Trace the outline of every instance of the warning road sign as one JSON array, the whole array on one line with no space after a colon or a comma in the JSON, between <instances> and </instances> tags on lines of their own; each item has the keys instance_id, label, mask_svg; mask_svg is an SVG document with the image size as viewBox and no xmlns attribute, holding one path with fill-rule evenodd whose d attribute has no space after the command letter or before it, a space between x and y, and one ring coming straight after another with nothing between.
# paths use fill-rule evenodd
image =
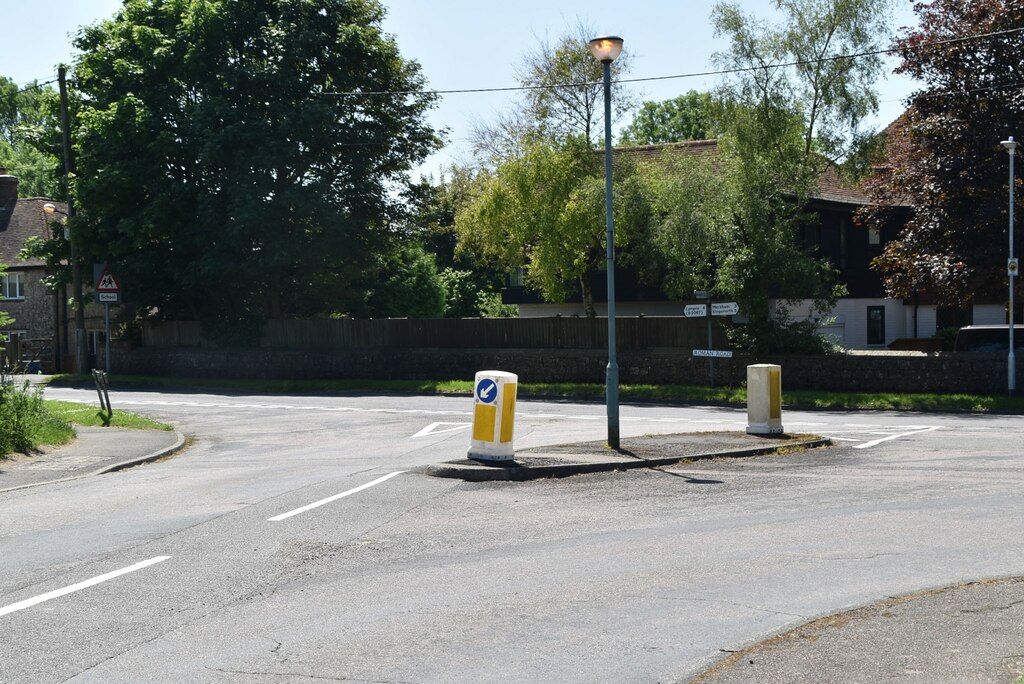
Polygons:
<instances>
[{"instance_id":1,"label":"warning road sign","mask_svg":"<svg viewBox=\"0 0 1024 684\"><path fill-rule=\"evenodd\" d=\"M118 293L122 290L119 282L107 266L103 271L100 277L97 281L95 288L96 292L100 293L104 292L111 293Z\"/></svg>"}]
</instances>

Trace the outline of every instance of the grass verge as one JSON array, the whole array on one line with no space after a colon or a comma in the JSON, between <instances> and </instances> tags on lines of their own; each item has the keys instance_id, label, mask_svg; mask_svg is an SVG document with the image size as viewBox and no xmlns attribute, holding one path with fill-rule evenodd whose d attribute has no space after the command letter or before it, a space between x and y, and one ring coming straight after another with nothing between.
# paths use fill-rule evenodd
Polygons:
<instances>
[{"instance_id":1,"label":"grass verge","mask_svg":"<svg viewBox=\"0 0 1024 684\"><path fill-rule=\"evenodd\" d=\"M84 426L105 426L105 413L95 406L72 402L46 400L44 403L51 414L72 424ZM128 429L146 429L168 431L173 430L173 426L135 414L119 410L115 407L109 426Z\"/></svg>"},{"instance_id":2,"label":"grass verge","mask_svg":"<svg viewBox=\"0 0 1024 684\"><path fill-rule=\"evenodd\" d=\"M128 376L115 376L111 379L113 387L122 389L131 387L228 391L253 393L384 392L453 395L472 395L472 381L449 380L225 380ZM808 408L858 410L878 410L1024 413L1024 397L1009 397L1000 395L867 393L791 390L783 392L783 403L788 408ZM620 386L620 398L625 401L663 401L677 403L746 406L746 388L717 388L681 385L625 384ZM520 383L519 394L524 397L604 401L604 385L596 383L527 383ZM50 381L53 386L92 386L92 378L85 376L56 376Z\"/></svg>"}]
</instances>

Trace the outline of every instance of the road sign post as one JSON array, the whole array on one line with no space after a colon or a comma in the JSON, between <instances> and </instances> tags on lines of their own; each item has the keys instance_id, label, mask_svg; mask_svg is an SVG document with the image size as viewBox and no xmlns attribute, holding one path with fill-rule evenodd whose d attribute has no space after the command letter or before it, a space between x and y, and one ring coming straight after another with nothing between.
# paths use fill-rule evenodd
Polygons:
<instances>
[{"instance_id":1,"label":"road sign post","mask_svg":"<svg viewBox=\"0 0 1024 684\"><path fill-rule=\"evenodd\" d=\"M707 357L709 362L709 382L711 387L715 387L714 358L732 358L732 351L714 351L713 332L711 316L734 315L740 311L737 302L711 302L710 307L706 304L691 304L684 306L683 315L688 318L705 317L707 321L708 341L708 348L704 350L693 349L694 357ZM705 291L695 291L695 297L706 300L710 294Z\"/></svg>"},{"instance_id":2,"label":"road sign post","mask_svg":"<svg viewBox=\"0 0 1024 684\"><path fill-rule=\"evenodd\" d=\"M94 289L96 293L98 302L104 304L105 334L105 360L104 369L108 374L111 370L111 341L110 308L111 304L120 304L121 292L120 282L110 269L108 264L98 264L94 266L95 282Z\"/></svg>"}]
</instances>

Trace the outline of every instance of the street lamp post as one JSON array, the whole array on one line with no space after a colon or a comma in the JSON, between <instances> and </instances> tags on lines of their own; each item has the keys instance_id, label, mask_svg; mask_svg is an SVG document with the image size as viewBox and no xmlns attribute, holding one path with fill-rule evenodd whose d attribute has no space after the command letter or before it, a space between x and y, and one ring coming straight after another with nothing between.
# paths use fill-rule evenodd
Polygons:
<instances>
[{"instance_id":1,"label":"street lamp post","mask_svg":"<svg viewBox=\"0 0 1024 684\"><path fill-rule=\"evenodd\" d=\"M606 393L608 428L608 445L613 449L620 449L619 410L619 375L616 353L614 265L615 256L614 243L611 120L611 65L622 51L623 40L616 36L604 36L589 40L589 48L593 57L603 65L605 144L606 233L607 275L607 287L608 363L606 371Z\"/></svg>"},{"instance_id":2,"label":"street lamp post","mask_svg":"<svg viewBox=\"0 0 1024 684\"><path fill-rule=\"evenodd\" d=\"M43 207L44 212L48 214L60 214L64 216L62 223L65 237L68 241L70 248L70 258L72 270L72 294L75 304L75 351L76 373L84 373L83 369L88 360L86 343L83 291L81 280L80 265L77 257L74 240L67 222L68 213L58 210L53 203L46 203Z\"/></svg>"},{"instance_id":3,"label":"street lamp post","mask_svg":"<svg viewBox=\"0 0 1024 684\"><path fill-rule=\"evenodd\" d=\"M1014 257L1014 163L1017 144L1011 135L1006 141L1002 141L1001 145L1005 147L1009 154L1009 223L1008 227L1009 239L1009 254L1007 270L1009 286L1008 317L1008 374L1007 379L1008 395L1012 397L1015 393L1016 376L1014 342L1014 281L1017 271L1017 263Z\"/></svg>"}]
</instances>

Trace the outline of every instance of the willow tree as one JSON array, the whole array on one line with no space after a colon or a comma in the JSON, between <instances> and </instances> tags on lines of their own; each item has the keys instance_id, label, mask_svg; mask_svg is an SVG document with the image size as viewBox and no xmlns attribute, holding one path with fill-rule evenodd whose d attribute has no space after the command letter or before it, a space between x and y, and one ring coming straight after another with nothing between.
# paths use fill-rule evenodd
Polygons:
<instances>
[{"instance_id":1,"label":"willow tree","mask_svg":"<svg viewBox=\"0 0 1024 684\"><path fill-rule=\"evenodd\" d=\"M528 142L519 154L499 164L495 171L481 173L470 197L457 214L455 223L461 248L474 250L502 270L525 267L524 283L549 301L562 303L571 294L580 293L588 316L595 315L590 277L601 269L606 257L603 160L582 138L572 138L561 144L539 141ZM614 192L617 247L626 247L646 225L647 202L640 176L628 164L617 161Z\"/></svg>"}]
</instances>

